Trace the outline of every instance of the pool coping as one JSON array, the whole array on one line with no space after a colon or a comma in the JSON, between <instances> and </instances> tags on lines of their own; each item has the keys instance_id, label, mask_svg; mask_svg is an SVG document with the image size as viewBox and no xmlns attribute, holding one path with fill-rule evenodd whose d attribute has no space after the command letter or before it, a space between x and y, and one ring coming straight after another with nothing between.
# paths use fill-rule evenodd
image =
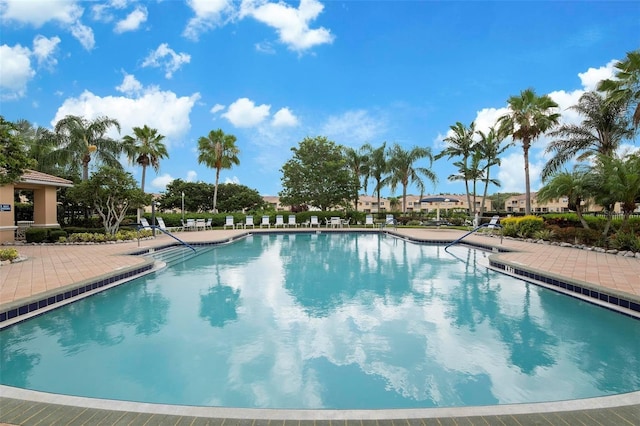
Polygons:
<instances>
[{"instance_id":1,"label":"pool coping","mask_svg":"<svg viewBox=\"0 0 640 426\"><path fill-rule=\"evenodd\" d=\"M158 404L82 397L43 392L0 385L0 397L5 398L23 400L39 404L54 404L59 406L80 407L91 409L134 413L161 414L176 416L189 416L201 418L236 419L272 420L376 420L419 419L514 415L567 412L582 410L600 409L637 406L640 411L640 390L621 394L589 398L547 402L472 406L402 409L357 410L240 408Z\"/></svg>"}]
</instances>

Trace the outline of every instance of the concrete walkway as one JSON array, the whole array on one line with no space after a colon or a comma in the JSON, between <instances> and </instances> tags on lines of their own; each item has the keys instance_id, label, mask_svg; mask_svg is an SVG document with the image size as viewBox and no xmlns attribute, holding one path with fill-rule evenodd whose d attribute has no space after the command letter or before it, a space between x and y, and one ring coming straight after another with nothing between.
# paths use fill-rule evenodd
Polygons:
<instances>
[{"instance_id":1,"label":"concrete walkway","mask_svg":"<svg viewBox=\"0 0 640 426\"><path fill-rule=\"evenodd\" d=\"M134 268L149 261L144 256L132 256L128 253L171 245L175 240L163 234L153 239L137 242L94 245L15 245L21 255L27 257L26 261L0 266L0 311L70 288L99 277L108 276L128 268ZM504 264L537 274L558 277L570 282L622 296L640 304L640 259L571 248L530 243L481 235L473 235L464 240L474 244L511 251L491 256ZM361 426L365 423L391 425L401 419L402 425L448 424L640 424L640 392L635 392L605 406L558 403L552 407L523 404L514 412L503 412L505 406L487 407L476 407L476 415L467 408L452 412L434 411L432 416L409 418L396 411L394 415L382 416L383 421L370 414L356 422ZM144 415L133 410L100 407L94 408L54 403L62 398L54 395L52 399L24 396L21 390L16 394L12 388L0 387L0 421L12 424L161 424L268 424L269 420L257 420L248 412L245 418L240 415L231 419L182 415L172 416L162 408L157 408L164 414L154 414L152 409ZM292 230L255 230L219 230L178 233L179 237L189 243L221 242L236 238L248 232L288 232ZM430 241L452 241L463 235L461 230L400 228L392 232L411 239ZM315 418L307 423L322 423L328 426L338 418L333 415L323 421ZM340 420L341 426L353 421ZM346 230L328 230L334 232L343 232Z\"/></svg>"}]
</instances>

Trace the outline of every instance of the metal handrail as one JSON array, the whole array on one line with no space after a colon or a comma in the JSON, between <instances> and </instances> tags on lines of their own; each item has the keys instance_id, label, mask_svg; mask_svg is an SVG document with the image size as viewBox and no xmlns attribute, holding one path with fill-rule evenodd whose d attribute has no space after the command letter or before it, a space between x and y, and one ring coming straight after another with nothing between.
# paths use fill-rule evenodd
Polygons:
<instances>
[{"instance_id":1,"label":"metal handrail","mask_svg":"<svg viewBox=\"0 0 640 426\"><path fill-rule=\"evenodd\" d=\"M196 252L196 249L192 246L177 237L168 231L163 229L156 225L149 225L148 228L155 229L159 230L169 236L175 239L175 240ZM147 228L146 226L139 226L139 229Z\"/></svg>"},{"instance_id":2,"label":"metal handrail","mask_svg":"<svg viewBox=\"0 0 640 426\"><path fill-rule=\"evenodd\" d=\"M445 246L445 250L449 248L451 246L459 242L466 237L471 234L484 227L494 227L502 229L502 225L501 225L497 223L486 223L479 226L468 232L461 237L452 242ZM501 244L502 242L502 233L501 235Z\"/></svg>"}]
</instances>

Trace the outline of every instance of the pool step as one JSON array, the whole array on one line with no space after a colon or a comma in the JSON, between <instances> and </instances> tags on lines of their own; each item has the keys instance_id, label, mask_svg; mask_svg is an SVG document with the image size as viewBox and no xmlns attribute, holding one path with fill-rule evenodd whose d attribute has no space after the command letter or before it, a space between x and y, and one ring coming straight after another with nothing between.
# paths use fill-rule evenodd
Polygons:
<instances>
[{"instance_id":1,"label":"pool step","mask_svg":"<svg viewBox=\"0 0 640 426\"><path fill-rule=\"evenodd\" d=\"M184 261L198 254L186 246L178 246L154 252L148 255L159 261L164 262L168 265Z\"/></svg>"}]
</instances>

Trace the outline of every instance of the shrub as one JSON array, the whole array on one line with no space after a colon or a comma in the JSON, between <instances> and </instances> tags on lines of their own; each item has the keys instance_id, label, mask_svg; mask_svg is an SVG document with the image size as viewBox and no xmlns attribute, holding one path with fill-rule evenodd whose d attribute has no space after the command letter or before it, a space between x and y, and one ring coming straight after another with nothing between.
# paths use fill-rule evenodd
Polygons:
<instances>
[{"instance_id":1,"label":"shrub","mask_svg":"<svg viewBox=\"0 0 640 426\"><path fill-rule=\"evenodd\" d=\"M418 220L411 220L407 222L406 225L411 226L419 226L423 224Z\"/></svg>"},{"instance_id":2,"label":"shrub","mask_svg":"<svg viewBox=\"0 0 640 426\"><path fill-rule=\"evenodd\" d=\"M49 232L48 239L48 241L53 242L58 242L60 238L61 237L65 237L67 236L67 232L63 230L58 229L54 229Z\"/></svg>"},{"instance_id":3,"label":"shrub","mask_svg":"<svg viewBox=\"0 0 640 426\"><path fill-rule=\"evenodd\" d=\"M517 236L521 238L529 238L533 236L535 232L542 230L544 226L544 220L538 216L528 215L530 216L516 217L504 218L500 221L503 227L509 227L509 232L511 233L515 232L515 235L508 235L510 236ZM505 231L503 235L507 235ZM511 229L512 225L514 229Z\"/></svg>"},{"instance_id":4,"label":"shrub","mask_svg":"<svg viewBox=\"0 0 640 426\"><path fill-rule=\"evenodd\" d=\"M48 231L46 228L36 228L33 227L26 229L25 234L26 242L31 243L39 243L43 242L47 239L47 235Z\"/></svg>"},{"instance_id":5,"label":"shrub","mask_svg":"<svg viewBox=\"0 0 640 426\"><path fill-rule=\"evenodd\" d=\"M17 259L19 256L18 251L14 248L8 248L4 249L0 249L0 261L4 261L8 260L11 261Z\"/></svg>"},{"instance_id":6,"label":"shrub","mask_svg":"<svg viewBox=\"0 0 640 426\"><path fill-rule=\"evenodd\" d=\"M635 235L636 234L623 232L619 232L611 237L610 240L611 247L620 250L629 250L635 252L640 252L640 238Z\"/></svg>"},{"instance_id":7,"label":"shrub","mask_svg":"<svg viewBox=\"0 0 640 426\"><path fill-rule=\"evenodd\" d=\"M533 233L533 237L537 239L539 239L547 241L551 241L555 235L553 230L551 229L543 229L537 231Z\"/></svg>"}]
</instances>

